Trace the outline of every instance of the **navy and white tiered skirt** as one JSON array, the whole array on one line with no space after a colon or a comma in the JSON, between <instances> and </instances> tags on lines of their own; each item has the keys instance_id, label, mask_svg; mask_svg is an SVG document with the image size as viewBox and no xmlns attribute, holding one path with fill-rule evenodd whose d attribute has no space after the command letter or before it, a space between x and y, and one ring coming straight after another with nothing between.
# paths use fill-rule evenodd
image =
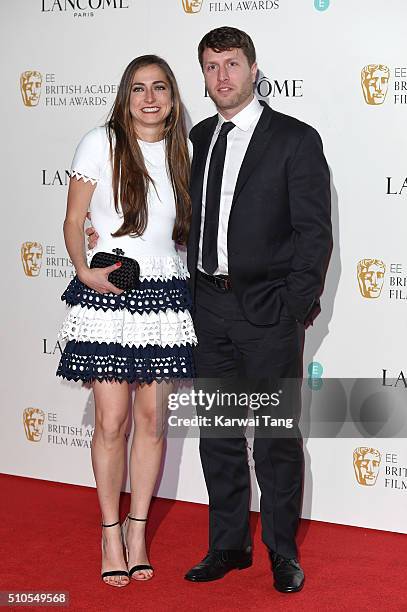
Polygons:
<instances>
[{"instance_id":1,"label":"navy and white tiered skirt","mask_svg":"<svg viewBox=\"0 0 407 612\"><path fill-rule=\"evenodd\" d=\"M194 369L192 355L192 346L197 343L190 312L191 300L187 282L187 272L181 259L177 256L145 257L138 259L141 271L139 288L117 294L101 294L86 286L76 276L70 283L61 298L69 307L69 312L64 321L58 336L60 340L67 342L62 354L56 375L69 380L89 382L94 381L121 381L145 383L182 378L194 378Z\"/></svg>"}]
</instances>

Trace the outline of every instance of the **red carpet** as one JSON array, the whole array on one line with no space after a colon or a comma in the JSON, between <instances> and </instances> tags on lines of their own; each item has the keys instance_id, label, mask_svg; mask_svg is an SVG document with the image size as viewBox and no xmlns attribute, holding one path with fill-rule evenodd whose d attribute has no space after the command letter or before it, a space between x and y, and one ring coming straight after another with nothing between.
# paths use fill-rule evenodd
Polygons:
<instances>
[{"instance_id":1,"label":"red carpet","mask_svg":"<svg viewBox=\"0 0 407 612\"><path fill-rule=\"evenodd\" d=\"M405 535L306 521L302 521L299 536L301 559L306 575L306 582L302 593L288 595L280 594L273 589L266 551L260 540L260 525L257 514L253 514L254 549L255 561L250 569L231 573L219 581L203 584L189 583L182 579L185 571L204 556L207 546L207 508L201 505L157 499L153 502L148 530L150 559L156 570L155 578L147 583L133 582L122 590L104 585L98 576L100 571L100 519L95 489L10 476L1 475L2 497L0 524L2 559L0 578L0 590L70 591L70 603L69 610L82 611L187 611L284 610L331 611L349 609L359 612L386 611L407 611L406 571L407 567L407 539ZM124 495L122 518L127 510L129 499Z\"/></svg>"}]
</instances>

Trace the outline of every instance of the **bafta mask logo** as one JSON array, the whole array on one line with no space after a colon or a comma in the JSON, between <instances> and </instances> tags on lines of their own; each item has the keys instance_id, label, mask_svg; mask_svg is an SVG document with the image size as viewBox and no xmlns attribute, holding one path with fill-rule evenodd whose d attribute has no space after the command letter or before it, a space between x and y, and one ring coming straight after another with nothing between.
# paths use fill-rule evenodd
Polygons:
<instances>
[{"instance_id":1,"label":"bafta mask logo","mask_svg":"<svg viewBox=\"0 0 407 612\"><path fill-rule=\"evenodd\" d=\"M378 298L381 293L384 281L386 267L383 261L376 259L364 259L359 261L357 267L357 273L359 288L362 296L369 299Z\"/></svg>"},{"instance_id":2,"label":"bafta mask logo","mask_svg":"<svg viewBox=\"0 0 407 612\"><path fill-rule=\"evenodd\" d=\"M42 437L45 419L45 413L41 409L35 408L26 408L23 413L23 420L25 432L28 441L33 442L39 442Z\"/></svg>"},{"instance_id":3,"label":"bafta mask logo","mask_svg":"<svg viewBox=\"0 0 407 612\"><path fill-rule=\"evenodd\" d=\"M23 101L24 105L28 107L32 107L37 106L40 98L42 81L42 76L40 72L36 71L24 71L20 76L20 88Z\"/></svg>"},{"instance_id":4,"label":"bafta mask logo","mask_svg":"<svg viewBox=\"0 0 407 612\"><path fill-rule=\"evenodd\" d=\"M375 485L379 471L381 459L381 455L379 451L373 448L363 447L357 447L353 453L353 464L357 483L363 486L371 486Z\"/></svg>"},{"instance_id":5,"label":"bafta mask logo","mask_svg":"<svg viewBox=\"0 0 407 612\"><path fill-rule=\"evenodd\" d=\"M361 74L361 84L365 102L370 105L382 105L385 100L387 92L390 73L389 69L386 65L378 64L369 64L362 69Z\"/></svg>"},{"instance_id":6,"label":"bafta mask logo","mask_svg":"<svg viewBox=\"0 0 407 612\"><path fill-rule=\"evenodd\" d=\"M39 275L41 267L42 261L43 252L43 248L41 244L37 242L24 242L21 247L21 257L24 271L26 275L30 277L35 277Z\"/></svg>"},{"instance_id":7,"label":"bafta mask logo","mask_svg":"<svg viewBox=\"0 0 407 612\"><path fill-rule=\"evenodd\" d=\"M182 0L182 4L185 12L190 14L194 13L198 13L201 9L202 8L203 0Z\"/></svg>"}]
</instances>

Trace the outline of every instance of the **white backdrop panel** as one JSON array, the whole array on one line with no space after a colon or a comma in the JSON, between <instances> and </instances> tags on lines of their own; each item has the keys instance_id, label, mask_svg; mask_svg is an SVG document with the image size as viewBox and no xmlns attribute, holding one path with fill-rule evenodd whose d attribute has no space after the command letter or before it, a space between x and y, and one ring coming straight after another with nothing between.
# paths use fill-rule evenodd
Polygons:
<instances>
[{"instance_id":1,"label":"white backdrop panel","mask_svg":"<svg viewBox=\"0 0 407 612\"><path fill-rule=\"evenodd\" d=\"M61 236L66 197L66 175L76 144L85 132L106 120L123 69L134 56L154 52L166 58L176 73L191 125L214 112L213 103L206 97L196 54L197 43L207 30L227 23L250 32L257 48L262 92L272 107L314 125L321 134L332 174L333 212L335 245L322 302L323 312L307 334L304 366L316 361L323 376L380 378L384 368L392 378L407 370L405 362L407 278L405 239L407 187L405 157L407 134L407 60L404 49L407 8L404 0L394 0L388 8L379 0L331 0L328 10L316 11L313 0L269 0L262 2L203 2L198 13L186 13L187 0L82 0L83 12L63 0L19 0L0 4L1 28L0 50L7 61L3 64L3 88L0 102L3 121L2 168L4 271L1 392L3 416L0 452L0 467L6 473L94 486L88 449L94 421L91 389L54 378L60 350L55 337L66 308L59 298L73 272ZM405 440L391 439L313 439L306 441L306 473L303 515L308 518L406 532L407 489ZM158 496L207 503L196 439L169 439ZM366 104L361 87L361 69L370 63L385 64L389 70L387 96L381 105ZM383 286L377 298L361 295L355 267L361 259L377 259L383 262ZM375 447L375 475L368 484L358 483L353 464L353 451L359 447ZM34 70L34 88L41 96L25 105L20 87L20 74ZM42 266L27 275L20 258L20 246L28 241ZM27 408L38 409L30 414L38 427L29 441L22 418ZM397 389L386 388L387 393L407 394L402 379ZM258 490L254 485L253 508L258 510Z\"/></svg>"}]
</instances>

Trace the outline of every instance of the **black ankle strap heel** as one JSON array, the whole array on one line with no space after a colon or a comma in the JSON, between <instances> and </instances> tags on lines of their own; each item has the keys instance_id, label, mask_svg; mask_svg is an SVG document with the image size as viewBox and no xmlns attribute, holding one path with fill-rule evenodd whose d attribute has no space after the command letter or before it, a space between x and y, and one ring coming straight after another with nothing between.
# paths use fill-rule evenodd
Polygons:
<instances>
[{"instance_id":1,"label":"black ankle strap heel","mask_svg":"<svg viewBox=\"0 0 407 612\"><path fill-rule=\"evenodd\" d=\"M115 526L119 524L121 522L119 521L114 522L116 523L108 524L104 524L102 521L101 526L106 528Z\"/></svg>"},{"instance_id":2,"label":"black ankle strap heel","mask_svg":"<svg viewBox=\"0 0 407 612\"><path fill-rule=\"evenodd\" d=\"M122 535L125 549L126 553L126 559L128 564L129 558L129 554L127 542L126 538L127 526L125 530L124 528L128 520L140 522L147 522L148 518L139 518L133 517L129 514L128 514L125 521L122 526ZM154 571L153 565L148 564L140 564L138 565L132 566L127 575L131 578L135 572L145 570L150 570ZM146 581L150 578L145 578Z\"/></svg>"},{"instance_id":3,"label":"black ankle strap heel","mask_svg":"<svg viewBox=\"0 0 407 612\"><path fill-rule=\"evenodd\" d=\"M103 579L107 577L116 576L122 576L128 578L129 578L129 574L128 571L120 570L110 570L112 571L107 571L102 573L101 576L102 580L107 584L109 584L112 586L120 586L104 581ZM120 524L120 520L110 524L106 524L102 522L101 525L103 528L107 528L115 526ZM103 550L103 540L102 542L102 552ZM122 586L126 586L124 585L119 585Z\"/></svg>"}]
</instances>

